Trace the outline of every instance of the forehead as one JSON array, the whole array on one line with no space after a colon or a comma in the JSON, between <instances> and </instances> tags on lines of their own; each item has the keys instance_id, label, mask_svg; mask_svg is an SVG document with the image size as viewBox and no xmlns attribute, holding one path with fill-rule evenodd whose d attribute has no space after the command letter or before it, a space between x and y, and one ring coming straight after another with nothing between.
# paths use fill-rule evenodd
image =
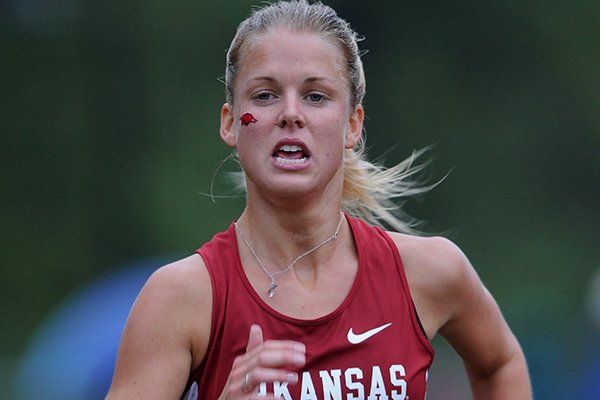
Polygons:
<instances>
[{"instance_id":1,"label":"forehead","mask_svg":"<svg viewBox=\"0 0 600 400\"><path fill-rule=\"evenodd\" d=\"M293 32L283 28L278 28L267 32L253 36L245 45L241 52L239 74L247 78L251 78L256 75L278 75L284 73L296 73L323 76L333 79L345 79L345 65L343 52L337 44L330 38L317 33Z\"/></svg>"}]
</instances>

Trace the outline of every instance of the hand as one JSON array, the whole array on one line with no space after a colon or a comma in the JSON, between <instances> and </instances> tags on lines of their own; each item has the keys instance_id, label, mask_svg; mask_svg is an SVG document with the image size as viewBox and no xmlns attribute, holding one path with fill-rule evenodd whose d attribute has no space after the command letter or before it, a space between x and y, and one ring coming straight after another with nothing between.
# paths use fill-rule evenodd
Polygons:
<instances>
[{"instance_id":1,"label":"hand","mask_svg":"<svg viewBox=\"0 0 600 400\"><path fill-rule=\"evenodd\" d=\"M262 329L257 325L251 325L246 353L235 359L227 382L220 398L222 400L245 399L253 399L258 398L258 387L261 382L287 382L292 385L298 382L298 374L292 370L305 366L305 345L299 342L291 341L269 340L264 343ZM261 396L261 400L274 398L272 394L268 394L266 398Z\"/></svg>"}]
</instances>

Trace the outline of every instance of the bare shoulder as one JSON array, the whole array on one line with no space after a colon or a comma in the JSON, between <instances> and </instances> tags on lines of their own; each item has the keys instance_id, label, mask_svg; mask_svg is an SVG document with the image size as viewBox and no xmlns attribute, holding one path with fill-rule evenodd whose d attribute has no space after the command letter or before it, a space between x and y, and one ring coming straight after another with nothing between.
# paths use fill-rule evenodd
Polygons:
<instances>
[{"instance_id":1,"label":"bare shoulder","mask_svg":"<svg viewBox=\"0 0 600 400\"><path fill-rule=\"evenodd\" d=\"M517 341L505 320L494 298L485 287L466 256L455 244L444 238L424 238L390 233L401 255L412 297L428 337L432 338L439 332L457 352L465 363L476 398L531 398L530 387L523 354ZM501 379L508 381L512 385L497 385ZM503 392L501 396L488 395ZM507 397L508 392L516 395Z\"/></svg>"},{"instance_id":2,"label":"bare shoulder","mask_svg":"<svg viewBox=\"0 0 600 400\"><path fill-rule=\"evenodd\" d=\"M388 233L396 245L399 251L411 292L412 297L428 336L432 338L456 312L455 308L462 306L455 300L458 300L457 294L463 292L470 286L476 290L483 287L475 271L461 249L454 242L442 237L419 237L392 232Z\"/></svg>"},{"instance_id":3,"label":"bare shoulder","mask_svg":"<svg viewBox=\"0 0 600 400\"><path fill-rule=\"evenodd\" d=\"M209 274L202 258L195 254L163 266L155 271L147 281L138 298L134 310L139 307L139 311L145 317L149 317L149 322L163 322L171 327L173 331L190 342L191 347L196 350L205 349L210 333L210 323L212 315L212 287ZM202 351L200 356L204 356ZM193 356L198 357L198 353ZM177 331L178 327L181 331Z\"/></svg>"},{"instance_id":4,"label":"bare shoulder","mask_svg":"<svg viewBox=\"0 0 600 400\"><path fill-rule=\"evenodd\" d=\"M151 275L140 292L133 308L133 314L143 310L144 317L149 315L157 319L166 319L184 317L187 311L207 305L211 298L210 278L201 257L197 255L192 255L159 268Z\"/></svg>"},{"instance_id":5,"label":"bare shoulder","mask_svg":"<svg viewBox=\"0 0 600 400\"><path fill-rule=\"evenodd\" d=\"M161 267L152 274L137 297L126 324L119 349L113 380L108 399L138 399L180 398L190 373L203 359L210 335L210 325L212 309L212 288L208 272L200 255L193 255Z\"/></svg>"},{"instance_id":6,"label":"bare shoulder","mask_svg":"<svg viewBox=\"0 0 600 400\"><path fill-rule=\"evenodd\" d=\"M179 306L184 306L189 303L188 300L197 300L192 303L199 304L196 302L211 299L211 291L210 278L207 269L202 259L199 255L195 254L161 267L153 273L146 283L142 292L152 292L154 296L150 296L155 300L166 300L166 306L172 302Z\"/></svg>"},{"instance_id":7,"label":"bare shoulder","mask_svg":"<svg viewBox=\"0 0 600 400\"><path fill-rule=\"evenodd\" d=\"M457 282L464 273L473 269L462 250L454 243L448 239L441 237L419 237L392 232L388 232L399 250L407 275L412 280L419 281L423 279L421 283L430 286L434 289L439 285L447 286Z\"/></svg>"}]
</instances>

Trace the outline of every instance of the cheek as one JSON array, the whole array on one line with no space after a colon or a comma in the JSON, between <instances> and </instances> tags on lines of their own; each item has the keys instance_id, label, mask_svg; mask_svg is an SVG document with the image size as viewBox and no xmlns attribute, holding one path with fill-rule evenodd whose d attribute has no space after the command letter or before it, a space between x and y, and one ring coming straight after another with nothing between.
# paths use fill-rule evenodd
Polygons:
<instances>
[{"instance_id":1,"label":"cheek","mask_svg":"<svg viewBox=\"0 0 600 400\"><path fill-rule=\"evenodd\" d=\"M254 124L259 121L258 120L252 113L248 112L245 112L240 118L240 122L242 126L249 126L250 124Z\"/></svg>"},{"instance_id":2,"label":"cheek","mask_svg":"<svg viewBox=\"0 0 600 400\"><path fill-rule=\"evenodd\" d=\"M254 114L257 120L255 123L251 123L247 125L243 125L239 119L238 120L237 132L238 152L244 152L252 153L254 148L255 149L265 142L264 137L265 127L263 125L264 120Z\"/></svg>"},{"instance_id":3,"label":"cheek","mask_svg":"<svg viewBox=\"0 0 600 400\"><path fill-rule=\"evenodd\" d=\"M343 119L338 118L330 122L328 128L329 132L330 142L333 146L337 147L345 144L346 139L346 135L347 125Z\"/></svg>"},{"instance_id":4,"label":"cheek","mask_svg":"<svg viewBox=\"0 0 600 400\"><path fill-rule=\"evenodd\" d=\"M234 123L239 129L240 133L262 131L267 129L275 123L274 117L266 110L259 109L257 110L250 106L250 107L241 106L239 110L236 113L237 117Z\"/></svg>"},{"instance_id":5,"label":"cheek","mask_svg":"<svg viewBox=\"0 0 600 400\"><path fill-rule=\"evenodd\" d=\"M238 142L252 143L257 141L263 136L263 132L265 132L265 128L262 121L259 118L257 122L244 125L238 122L240 124L237 128Z\"/></svg>"}]
</instances>

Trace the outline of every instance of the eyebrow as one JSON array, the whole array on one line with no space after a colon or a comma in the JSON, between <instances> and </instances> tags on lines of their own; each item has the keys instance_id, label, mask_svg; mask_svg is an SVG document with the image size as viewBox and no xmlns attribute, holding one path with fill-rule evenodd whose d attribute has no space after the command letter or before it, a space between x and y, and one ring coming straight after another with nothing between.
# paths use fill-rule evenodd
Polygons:
<instances>
[{"instance_id":1,"label":"eyebrow","mask_svg":"<svg viewBox=\"0 0 600 400\"><path fill-rule=\"evenodd\" d=\"M262 81L262 80L270 82L274 82L276 81L274 78L266 76L265 77L261 76L257 76L259 77L255 77L248 80L251 81Z\"/></svg>"},{"instance_id":2,"label":"eyebrow","mask_svg":"<svg viewBox=\"0 0 600 400\"><path fill-rule=\"evenodd\" d=\"M325 77L308 77L310 78L306 78L304 82L307 83L309 83L321 81L328 81L329 79Z\"/></svg>"},{"instance_id":3,"label":"eyebrow","mask_svg":"<svg viewBox=\"0 0 600 400\"><path fill-rule=\"evenodd\" d=\"M269 76L258 76L253 78L249 79L249 81L265 81L273 83L277 83L277 79L274 78ZM332 80L325 77L309 77L304 80L304 83L309 83L325 81L329 81Z\"/></svg>"}]
</instances>

